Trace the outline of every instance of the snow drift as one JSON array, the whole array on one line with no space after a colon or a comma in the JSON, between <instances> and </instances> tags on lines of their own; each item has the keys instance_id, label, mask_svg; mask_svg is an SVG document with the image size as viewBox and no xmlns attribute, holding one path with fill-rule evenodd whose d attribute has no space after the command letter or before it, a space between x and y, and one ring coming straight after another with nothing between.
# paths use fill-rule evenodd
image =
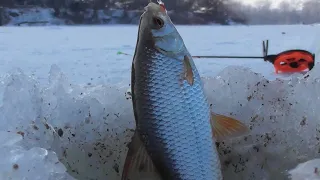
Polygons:
<instances>
[{"instance_id":1,"label":"snow drift","mask_svg":"<svg viewBox=\"0 0 320 180\"><path fill-rule=\"evenodd\" d=\"M13 180L28 179L77 179L81 180L94 179L109 179L116 180L120 178L128 144L135 128L129 89L129 85L119 86L82 86L70 83L65 76L56 65L52 65L46 85L42 86L36 81L18 69L1 77L0 90L0 124L0 152L3 160L0 165L0 177ZM288 170L292 169L302 162L319 157L320 151L320 125L319 121L320 91L320 67L317 63L315 67L311 72L304 75L293 75L291 80L279 80L269 81L260 75L242 67L232 66L225 69L213 78L203 78L205 90L212 108L214 112L231 116L242 121L250 127L250 132L243 136L217 143L221 157L223 172L225 179L289 179Z\"/></svg>"}]
</instances>

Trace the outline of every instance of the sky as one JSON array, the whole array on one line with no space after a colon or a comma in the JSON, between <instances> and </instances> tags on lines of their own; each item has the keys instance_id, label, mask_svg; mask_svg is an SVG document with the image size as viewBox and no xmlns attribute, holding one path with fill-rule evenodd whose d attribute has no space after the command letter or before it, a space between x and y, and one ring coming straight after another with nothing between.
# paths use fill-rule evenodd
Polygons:
<instances>
[{"instance_id":1,"label":"sky","mask_svg":"<svg viewBox=\"0 0 320 180\"><path fill-rule=\"evenodd\" d=\"M299 5L299 4L307 0L268 0L272 2L272 7L276 7L283 1L285 1L296 4L298 7ZM262 1L265 1L263 0L236 0L241 2L242 2L242 3L255 6L258 3Z\"/></svg>"}]
</instances>

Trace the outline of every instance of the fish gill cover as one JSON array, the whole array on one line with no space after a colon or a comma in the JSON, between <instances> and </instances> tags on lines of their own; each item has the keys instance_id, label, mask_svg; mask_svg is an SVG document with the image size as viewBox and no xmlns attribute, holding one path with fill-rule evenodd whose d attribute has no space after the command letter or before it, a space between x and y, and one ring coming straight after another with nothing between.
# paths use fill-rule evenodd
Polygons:
<instances>
[{"instance_id":1,"label":"fish gill cover","mask_svg":"<svg viewBox=\"0 0 320 180\"><path fill-rule=\"evenodd\" d=\"M8 179L19 180L24 178L36 180L45 179L109 179L116 180L120 178L128 144L135 128L130 97L129 86L82 86L70 83L67 78L56 65L52 65L47 85L41 87L37 81L27 76L19 69L9 73L1 78L0 89L1 95L0 122L1 141L0 154L1 159L0 172L1 179ZM230 116L243 121L251 130L250 134L218 143L222 166L225 179L280 179L288 179L288 170L294 168L300 163L318 157L320 153L320 129L318 108L320 104L320 68L316 65L313 70L304 75L293 76L291 80L281 80L269 81L260 75L242 67L232 66L227 68L214 78L203 78L205 90L212 108L214 112Z\"/></svg>"}]
</instances>

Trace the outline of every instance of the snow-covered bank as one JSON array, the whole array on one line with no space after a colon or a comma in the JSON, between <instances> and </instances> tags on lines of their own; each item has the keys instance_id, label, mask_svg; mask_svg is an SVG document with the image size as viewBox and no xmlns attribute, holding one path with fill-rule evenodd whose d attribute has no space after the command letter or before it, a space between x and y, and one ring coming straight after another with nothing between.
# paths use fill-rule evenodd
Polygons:
<instances>
[{"instance_id":1,"label":"snow-covered bank","mask_svg":"<svg viewBox=\"0 0 320 180\"><path fill-rule=\"evenodd\" d=\"M53 65L50 72L47 85L42 88L38 87L37 82L18 70L9 74L1 80L1 88L2 105L0 109L1 121L0 129L5 135L1 136L1 141L17 141L17 137L5 132L20 134L24 139L19 143L24 149L18 151L9 143L6 148L14 150L3 159L0 171L1 176L11 177L18 180L24 177L32 178L36 176L45 178L55 172L62 176L64 171L53 154L39 148L43 148L55 152L59 159L74 177L81 180L90 179L119 179L127 149L126 146L130 139L134 128L134 124L130 96L127 92L128 84L121 87L109 86L103 86L85 87L70 83L57 66ZM226 179L242 178L247 179L285 179L289 176L286 171L294 167L300 162L319 157L320 139L319 106L320 88L319 84L320 74L320 68L317 63L313 71L303 76L295 77L290 80L282 80L268 81L258 74L244 68L235 66L227 68L214 78L204 78L206 93L214 111L218 113L226 114L241 120L250 127L251 131L248 135L219 143L224 175ZM33 168L34 172L22 173L29 168ZM18 153L30 154L24 158ZM25 165L33 162L35 167Z\"/></svg>"}]
</instances>

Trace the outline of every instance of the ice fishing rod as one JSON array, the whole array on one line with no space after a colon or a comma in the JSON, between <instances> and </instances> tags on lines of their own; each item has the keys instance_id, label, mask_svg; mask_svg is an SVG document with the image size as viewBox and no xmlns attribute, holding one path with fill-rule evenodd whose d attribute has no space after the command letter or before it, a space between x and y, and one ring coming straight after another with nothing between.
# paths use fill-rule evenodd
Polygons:
<instances>
[{"instance_id":1,"label":"ice fishing rod","mask_svg":"<svg viewBox=\"0 0 320 180\"><path fill-rule=\"evenodd\" d=\"M260 56L191 56L194 58L234 58L249 59L264 59L264 57ZM133 56L131 55L120 51L116 54L120 55L120 54L124 55Z\"/></svg>"},{"instance_id":2,"label":"ice fishing rod","mask_svg":"<svg viewBox=\"0 0 320 180\"><path fill-rule=\"evenodd\" d=\"M194 58L223 58L221 59L225 58L229 58L231 59L233 58L240 59L238 58L243 59L264 59L266 62L268 58L268 50L269 44L269 40L266 40L266 42L264 41L262 42L263 52L263 56L220 56L222 55L218 56L217 55L203 56L191 56Z\"/></svg>"},{"instance_id":3,"label":"ice fishing rod","mask_svg":"<svg viewBox=\"0 0 320 180\"><path fill-rule=\"evenodd\" d=\"M218 55L220 56L216 55L204 56L205 55L201 56L191 56L194 58L220 58L222 59L227 58L234 59L232 58L241 59L262 59L266 60L266 59L268 55L268 48L269 42L267 39L266 44L264 40L262 43L263 51L263 56L224 56Z\"/></svg>"},{"instance_id":4,"label":"ice fishing rod","mask_svg":"<svg viewBox=\"0 0 320 180\"><path fill-rule=\"evenodd\" d=\"M267 55L268 47L268 39L265 45L264 40L263 43L263 52L264 56L231 56L215 55L207 55L195 56L191 56L194 58L231 58L229 59L233 58L240 59L238 58L243 59L265 59ZM116 54L120 55L120 54L124 55L133 56L131 55L120 51Z\"/></svg>"},{"instance_id":5,"label":"ice fishing rod","mask_svg":"<svg viewBox=\"0 0 320 180\"><path fill-rule=\"evenodd\" d=\"M243 59L264 59L264 57L260 56L191 56L194 58L231 58L229 59L233 58L237 58L238 60L238 58Z\"/></svg>"},{"instance_id":6,"label":"ice fishing rod","mask_svg":"<svg viewBox=\"0 0 320 180\"><path fill-rule=\"evenodd\" d=\"M269 45L269 40L267 40L262 42L262 48L263 56L192 56L195 58L226 58L247 59L262 59L269 62L273 64L276 73L282 72L283 73L288 73L301 72L307 70L311 71L310 70L314 67L315 63L315 54L305 50L299 49L294 49L281 52L282 53L268 55Z\"/></svg>"},{"instance_id":7,"label":"ice fishing rod","mask_svg":"<svg viewBox=\"0 0 320 180\"><path fill-rule=\"evenodd\" d=\"M308 69L310 71L314 66L315 62L315 54L305 50L299 49L294 49L281 52L282 53L268 55L269 45L269 40L267 40L262 42L262 50L263 56L233 56L211 55L193 56L191 57L201 59L210 58L214 58L223 59L227 58L232 59L262 59L273 64L276 73L282 72L283 73L287 73L300 72L304 71ZM132 56L132 55L125 53L119 51L117 54L121 54L125 55Z\"/></svg>"}]
</instances>

